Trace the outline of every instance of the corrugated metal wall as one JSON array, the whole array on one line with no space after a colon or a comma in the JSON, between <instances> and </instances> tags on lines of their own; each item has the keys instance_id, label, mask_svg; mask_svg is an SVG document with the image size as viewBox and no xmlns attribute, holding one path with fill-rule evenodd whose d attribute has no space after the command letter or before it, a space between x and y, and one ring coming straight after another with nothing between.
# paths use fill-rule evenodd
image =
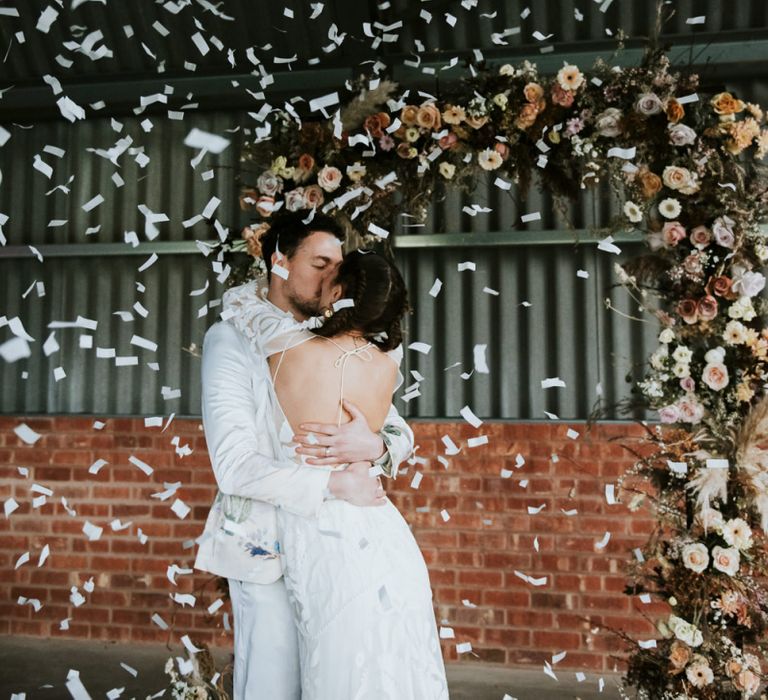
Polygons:
<instances>
[{"instance_id":1,"label":"corrugated metal wall","mask_svg":"<svg viewBox=\"0 0 768 700\"><path fill-rule=\"evenodd\" d=\"M609 404L628 394L627 371L638 378L641 364L653 345L654 327L626 319L605 309L603 299L610 294L619 310L632 315L636 312L621 289L612 291L614 256L597 250L594 243L547 245L502 245L494 247L409 247L406 235L397 253L409 286L415 311L409 322L409 338L433 346L428 357L408 351L405 370L417 369L424 377L419 398L398 406L409 416L452 417L467 403L480 417L541 419L545 410L565 418L585 418L591 411L599 383ZM31 359L0 367L0 410L4 413L199 414L199 361L183 348L200 345L206 325L214 320L216 308L198 320L197 309L221 295L208 261L200 254L164 255L143 274L136 271L146 257L121 246L114 257L48 257L42 265L34 258L0 258L0 307L8 318L18 315L39 345L48 337L47 324L54 320L73 321L79 315L99 321L93 347L114 347L117 355L138 355L140 365L126 368L79 347L80 329L62 329L55 334L62 349L48 358L36 351ZM218 134L238 126L242 114L190 114L182 123L157 118L149 134L140 127L141 118L122 119L124 130L118 135L107 120L68 125L50 122L28 129L14 128L12 138L0 152L0 169L5 177L0 192L0 210L11 217L4 229L10 245L120 242L131 229L143 239L143 218L137 208L140 203L169 215L172 222L160 225L161 241L190 241L213 236L204 225L186 231L180 222L200 212L212 195L222 199L217 215L226 224L239 218L234 182L239 134L221 157L208 156L194 172L188 163L195 154L181 144L192 125ZM520 231L564 229L549 197L534 191L520 203L487 183L470 196L452 192L436 204L424 229L409 229L412 234L493 231L514 240ZM110 177L117 168L85 150L90 147L107 148L127 132L152 160L145 172L125 157L119 171L126 185L116 189ZM570 208L567 217L578 230L605 224L616 208L605 191L585 196ZM487 343L490 372L462 380L459 373L472 370L474 345ZM732 87L749 100L767 103L766 82L731 82ZM124 323L113 312L130 309L137 300L151 313ZM55 168L50 181L30 166L36 152ZM460 210L471 201L493 207L493 213L470 218ZM159 343L156 354L130 345L133 333ZM81 205L100 192L106 201L91 213L82 212ZM541 379L560 376L567 388L541 390ZM24 300L21 296L34 281L45 281L46 296L39 299L33 289ZM543 221L519 226L520 214L540 210ZM46 144L67 149L61 160L42 152ZM71 193L46 193L57 184L65 184L72 173ZM182 390L180 399L163 400L161 387ZM445 286L435 300L427 293L437 277ZM457 272L457 263L469 260L476 264L476 272ZM52 369L62 365L68 376L56 383ZM203 181L201 172L218 165L213 181ZM202 296L188 296L208 280L212 285ZM68 226L48 228L50 219L69 219ZM85 237L87 226L102 224L99 233ZM579 269L589 271L589 280L576 277ZM144 293L137 292L136 280L147 286ZM498 291L498 297L482 291L486 286ZM158 362L159 372L145 363Z\"/></svg>"}]
</instances>

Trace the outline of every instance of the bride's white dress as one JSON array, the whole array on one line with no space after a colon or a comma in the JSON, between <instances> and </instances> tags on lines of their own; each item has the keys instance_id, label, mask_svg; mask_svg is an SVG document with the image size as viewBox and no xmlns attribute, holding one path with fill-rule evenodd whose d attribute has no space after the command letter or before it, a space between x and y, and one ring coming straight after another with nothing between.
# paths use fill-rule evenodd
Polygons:
<instances>
[{"instance_id":1,"label":"bride's white dress","mask_svg":"<svg viewBox=\"0 0 768 700\"><path fill-rule=\"evenodd\" d=\"M432 595L426 564L409 527L395 506L387 498L386 505L378 507L357 507L340 500L325 501L317 519L306 519L278 509L278 526L285 581L297 624L300 647L302 700L441 700L449 697L432 602ZM290 443L294 433L275 399L275 417L285 458L298 459Z\"/></svg>"}]
</instances>

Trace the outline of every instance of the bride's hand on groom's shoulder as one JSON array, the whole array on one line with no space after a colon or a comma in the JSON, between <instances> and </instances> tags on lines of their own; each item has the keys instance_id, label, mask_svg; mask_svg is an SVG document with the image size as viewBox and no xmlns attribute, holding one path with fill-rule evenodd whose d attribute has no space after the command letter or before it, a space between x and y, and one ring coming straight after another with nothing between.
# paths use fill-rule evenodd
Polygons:
<instances>
[{"instance_id":1,"label":"bride's hand on groom's shoulder","mask_svg":"<svg viewBox=\"0 0 768 700\"><path fill-rule=\"evenodd\" d=\"M304 423L299 426L304 432L295 434L293 441L298 444L296 452L309 458L306 463L317 466L330 466L361 461L373 461L381 457L386 448L380 435L371 431L365 416L356 405L344 399L343 406L352 419L350 422L340 425L317 423Z\"/></svg>"},{"instance_id":2,"label":"bride's hand on groom's shoulder","mask_svg":"<svg viewBox=\"0 0 768 700\"><path fill-rule=\"evenodd\" d=\"M366 461L352 463L344 470L331 472L329 480L328 489L335 498L345 500L354 505L361 506L383 506L386 502L386 496L380 477L374 477L370 475L371 463Z\"/></svg>"}]
</instances>

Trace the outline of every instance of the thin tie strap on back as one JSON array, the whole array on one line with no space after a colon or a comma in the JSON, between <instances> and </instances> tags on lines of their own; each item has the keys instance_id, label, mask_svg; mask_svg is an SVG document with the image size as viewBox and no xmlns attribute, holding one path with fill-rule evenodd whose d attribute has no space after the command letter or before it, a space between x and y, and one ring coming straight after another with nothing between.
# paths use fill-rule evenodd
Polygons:
<instances>
[{"instance_id":1,"label":"thin tie strap on back","mask_svg":"<svg viewBox=\"0 0 768 700\"><path fill-rule=\"evenodd\" d=\"M366 345L347 350L330 338L326 338L340 349L344 352L334 362L335 369L341 367L341 373L339 403L339 410L337 418L337 427L341 425L341 421L343 414L344 380L347 361L353 356L367 362L373 361L373 357L369 349L374 345L369 342Z\"/></svg>"}]
</instances>

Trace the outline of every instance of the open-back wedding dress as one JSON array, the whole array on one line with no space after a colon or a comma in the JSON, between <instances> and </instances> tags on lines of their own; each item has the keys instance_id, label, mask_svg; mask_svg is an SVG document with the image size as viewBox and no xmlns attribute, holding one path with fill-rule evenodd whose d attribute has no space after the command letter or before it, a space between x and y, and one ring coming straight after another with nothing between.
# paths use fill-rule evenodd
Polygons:
<instances>
[{"instance_id":1,"label":"open-back wedding dress","mask_svg":"<svg viewBox=\"0 0 768 700\"><path fill-rule=\"evenodd\" d=\"M426 564L406 521L388 498L384 506L358 507L341 500L326 500L317 519L308 519L278 509L278 528L286 584L298 627L302 681L302 700L443 700L449 696L432 603L432 595ZM275 417L285 458L299 459L290 443L294 434L275 393ZM342 391L344 370L348 361L365 361L365 353L379 352L372 344L348 351L341 348L335 367L341 367ZM318 337L304 330L292 333L290 341L278 338L268 353L284 352L286 348ZM387 353L399 366L402 350Z\"/></svg>"}]
</instances>

